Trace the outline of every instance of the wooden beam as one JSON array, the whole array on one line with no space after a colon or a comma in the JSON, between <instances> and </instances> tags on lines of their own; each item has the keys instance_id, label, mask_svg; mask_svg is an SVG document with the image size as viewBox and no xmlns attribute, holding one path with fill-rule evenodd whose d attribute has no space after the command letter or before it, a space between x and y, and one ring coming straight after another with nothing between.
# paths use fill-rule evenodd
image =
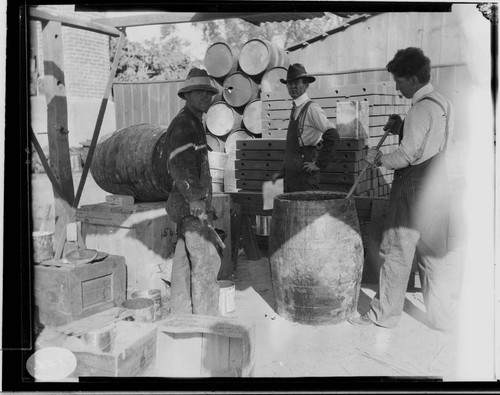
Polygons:
<instances>
[{"instance_id":1,"label":"wooden beam","mask_svg":"<svg viewBox=\"0 0 500 395\"><path fill-rule=\"evenodd\" d=\"M155 12L155 13L132 16L113 17L94 19L94 22L117 27L128 27L163 24L186 23L190 23L207 21L234 18L239 18L243 19L250 16L264 14L260 12L251 13L233 12L217 12L209 13L193 12L189 13L185 12Z\"/></svg>"},{"instance_id":2,"label":"wooden beam","mask_svg":"<svg viewBox=\"0 0 500 395\"><path fill-rule=\"evenodd\" d=\"M67 103L65 87L63 49L62 36L62 26L60 22L51 21L42 23L44 62L44 86L47 104L47 126L51 167L64 195L60 195L58 189L53 187L56 222L55 231L56 244L60 244L59 240L62 239L64 245L66 230L66 219L70 214L67 209L74 201L74 190L69 149Z\"/></svg>"},{"instance_id":3,"label":"wooden beam","mask_svg":"<svg viewBox=\"0 0 500 395\"><path fill-rule=\"evenodd\" d=\"M30 6L29 11L29 15L30 19L45 22L53 21L61 23L62 25L89 31L108 35L114 37L120 36L121 32L117 29L115 27L103 24L93 21L86 20L71 16L51 14L45 11Z\"/></svg>"}]
</instances>

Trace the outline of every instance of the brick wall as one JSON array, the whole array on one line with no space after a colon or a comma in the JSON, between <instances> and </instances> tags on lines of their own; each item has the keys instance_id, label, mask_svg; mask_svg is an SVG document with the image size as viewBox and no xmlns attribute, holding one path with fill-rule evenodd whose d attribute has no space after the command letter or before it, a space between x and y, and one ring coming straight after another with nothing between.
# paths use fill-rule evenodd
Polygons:
<instances>
[{"instance_id":1,"label":"brick wall","mask_svg":"<svg viewBox=\"0 0 500 395\"><path fill-rule=\"evenodd\" d=\"M110 70L109 43L110 38L106 35L63 26L62 28L64 68L67 97L92 98L102 98ZM46 5L37 7L53 14L62 14L87 19L103 17L103 13L74 12L74 5ZM41 23L36 21L38 36L38 55L39 75L38 94L43 96L43 41Z\"/></svg>"}]
</instances>

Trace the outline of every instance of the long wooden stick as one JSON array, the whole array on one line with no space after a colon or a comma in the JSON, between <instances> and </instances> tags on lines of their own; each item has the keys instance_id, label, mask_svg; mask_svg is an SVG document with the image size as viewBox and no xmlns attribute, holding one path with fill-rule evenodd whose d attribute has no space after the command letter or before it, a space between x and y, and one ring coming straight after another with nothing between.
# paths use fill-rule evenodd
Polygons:
<instances>
[{"instance_id":1,"label":"long wooden stick","mask_svg":"<svg viewBox=\"0 0 500 395\"><path fill-rule=\"evenodd\" d=\"M347 195L346 198L347 199L351 197L355 190L362 177L368 168L371 164L367 162L361 172L357 179L355 181L353 185ZM392 129L391 128L387 128L387 129L377 145L376 147L377 151L381 146Z\"/></svg>"},{"instance_id":2,"label":"long wooden stick","mask_svg":"<svg viewBox=\"0 0 500 395\"><path fill-rule=\"evenodd\" d=\"M88 172L90 167L99 135L110 92L115 74L117 69L122 47L124 39L124 34L121 33L110 72L98 115L91 142L78 188L77 193L73 202L72 207L77 208L79 203Z\"/></svg>"}]
</instances>

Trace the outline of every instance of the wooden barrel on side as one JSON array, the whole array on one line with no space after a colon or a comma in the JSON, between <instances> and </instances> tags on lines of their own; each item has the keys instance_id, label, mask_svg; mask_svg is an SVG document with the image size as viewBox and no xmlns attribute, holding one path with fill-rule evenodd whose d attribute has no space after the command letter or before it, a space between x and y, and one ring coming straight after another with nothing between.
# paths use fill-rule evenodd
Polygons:
<instances>
[{"instance_id":1,"label":"wooden barrel on side","mask_svg":"<svg viewBox=\"0 0 500 395\"><path fill-rule=\"evenodd\" d=\"M233 130L240 128L243 116L240 114L232 107L224 101L219 101L211 105L206 114L206 125L209 131L214 135L220 137L226 136Z\"/></svg>"},{"instance_id":2,"label":"wooden barrel on side","mask_svg":"<svg viewBox=\"0 0 500 395\"><path fill-rule=\"evenodd\" d=\"M270 229L269 252L272 278L277 304L277 311L280 316L291 321L311 325L340 323L356 312L363 265L363 246L353 198L346 199L346 193L319 191L308 191L281 194L275 197Z\"/></svg>"},{"instance_id":3,"label":"wooden barrel on side","mask_svg":"<svg viewBox=\"0 0 500 395\"><path fill-rule=\"evenodd\" d=\"M238 51L226 43L222 42L216 42L209 46L205 54L204 61L205 68L210 75L216 79L221 80L237 70L238 62Z\"/></svg>"},{"instance_id":4,"label":"wooden barrel on side","mask_svg":"<svg viewBox=\"0 0 500 395\"><path fill-rule=\"evenodd\" d=\"M261 114L262 110L262 101L258 99L251 101L245 108L243 115L243 123L246 129L253 134L258 135L262 135L262 118Z\"/></svg>"},{"instance_id":5,"label":"wooden barrel on side","mask_svg":"<svg viewBox=\"0 0 500 395\"><path fill-rule=\"evenodd\" d=\"M127 127L114 132L98 143L90 169L92 176L99 187L112 194L127 195L133 196L136 201L158 201L167 200L172 187L172 181L167 171L166 160L167 149L166 142L166 135L167 127L158 125L146 124L140 124Z\"/></svg>"},{"instance_id":6,"label":"wooden barrel on side","mask_svg":"<svg viewBox=\"0 0 500 395\"><path fill-rule=\"evenodd\" d=\"M259 91L259 85L254 82L250 77L241 72L236 72L231 74L224 80L223 87L224 88L223 95L225 101L231 106L236 109L240 109L241 113L245 106L250 102L258 97Z\"/></svg>"},{"instance_id":7,"label":"wooden barrel on side","mask_svg":"<svg viewBox=\"0 0 500 395\"><path fill-rule=\"evenodd\" d=\"M235 173L236 147L236 141L240 140L251 139L256 137L244 129L238 129L231 132L227 137L225 143L225 151L228 155L224 175L224 192L237 192Z\"/></svg>"},{"instance_id":8,"label":"wooden barrel on side","mask_svg":"<svg viewBox=\"0 0 500 395\"><path fill-rule=\"evenodd\" d=\"M253 77L261 76L270 68L279 66L288 67L289 63L289 58L287 53L280 47L267 40L259 39L251 39L244 44L240 52L238 60L239 66L242 71Z\"/></svg>"},{"instance_id":9,"label":"wooden barrel on side","mask_svg":"<svg viewBox=\"0 0 500 395\"><path fill-rule=\"evenodd\" d=\"M287 68L279 66L278 67L274 67L266 71L261 80L261 92L274 92L279 91L288 92L285 84L281 83L280 79L286 79Z\"/></svg>"}]
</instances>

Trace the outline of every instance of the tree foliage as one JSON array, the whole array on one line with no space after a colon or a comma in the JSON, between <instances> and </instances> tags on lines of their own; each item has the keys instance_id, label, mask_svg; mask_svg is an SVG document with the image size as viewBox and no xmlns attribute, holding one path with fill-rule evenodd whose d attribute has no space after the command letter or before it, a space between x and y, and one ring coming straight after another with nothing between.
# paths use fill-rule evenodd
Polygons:
<instances>
[{"instance_id":1,"label":"tree foliage","mask_svg":"<svg viewBox=\"0 0 500 395\"><path fill-rule=\"evenodd\" d=\"M119 62L115 79L117 81L128 81L132 82L143 81L160 81L181 79L185 78L188 69L192 67L192 60L181 51L185 44L182 40L176 37L165 36L158 39L152 40L148 40L142 43L132 42L125 38ZM111 41L111 58L115 54L117 43L117 38Z\"/></svg>"}]
</instances>

